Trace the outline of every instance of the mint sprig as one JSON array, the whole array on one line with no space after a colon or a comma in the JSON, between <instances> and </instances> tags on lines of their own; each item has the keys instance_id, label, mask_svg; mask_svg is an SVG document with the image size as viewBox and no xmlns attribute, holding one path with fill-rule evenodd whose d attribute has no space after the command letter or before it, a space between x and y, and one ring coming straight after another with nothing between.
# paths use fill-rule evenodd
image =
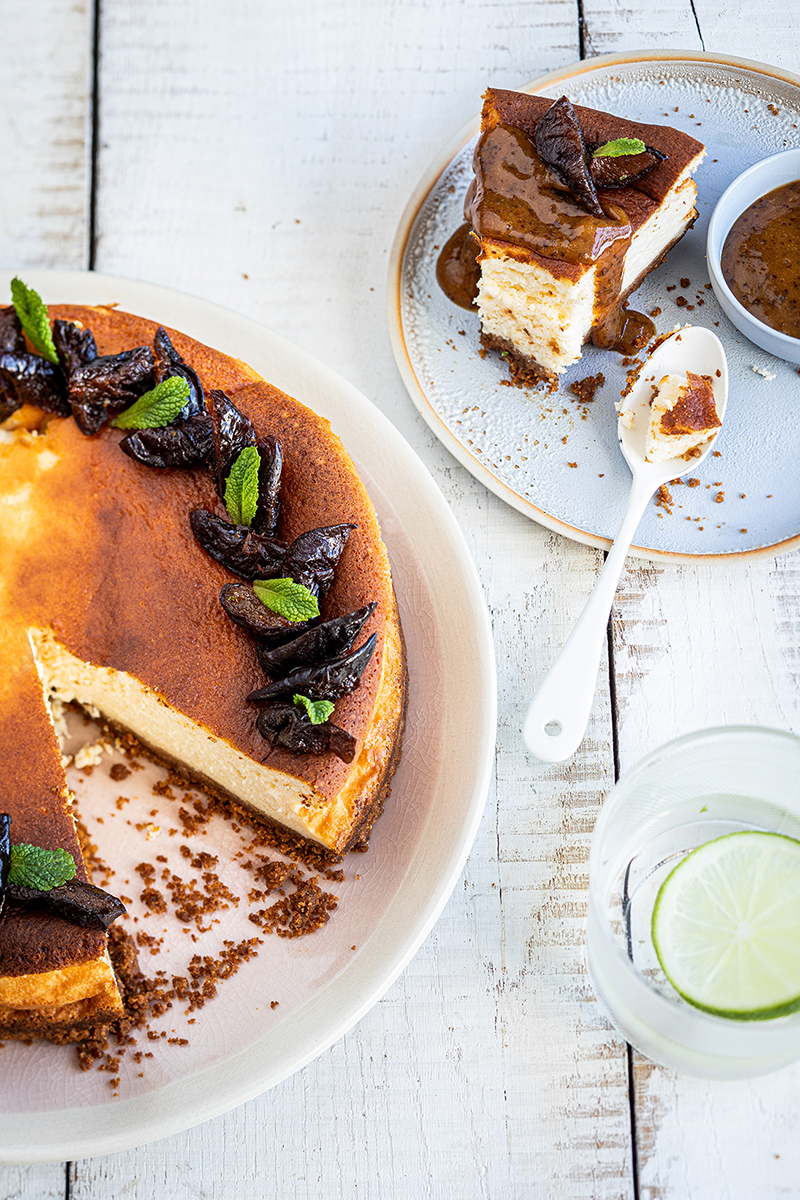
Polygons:
<instances>
[{"instance_id":1,"label":"mint sprig","mask_svg":"<svg viewBox=\"0 0 800 1200\"><path fill-rule=\"evenodd\" d=\"M23 843L10 846L10 864L8 883L41 891L48 891L72 879L76 873L75 861L70 853L64 849L49 850L30 844Z\"/></svg>"},{"instance_id":2,"label":"mint sprig","mask_svg":"<svg viewBox=\"0 0 800 1200\"><path fill-rule=\"evenodd\" d=\"M15 276L10 285L12 301L23 330L31 343L39 354L54 364L58 364L58 358L53 339L46 306L37 292Z\"/></svg>"},{"instance_id":3,"label":"mint sprig","mask_svg":"<svg viewBox=\"0 0 800 1200\"><path fill-rule=\"evenodd\" d=\"M111 421L112 426L123 429L134 429L157 428L169 426L186 403L190 394L190 385L184 377L178 375L169 377L141 396L128 408Z\"/></svg>"},{"instance_id":4,"label":"mint sprig","mask_svg":"<svg viewBox=\"0 0 800 1200\"><path fill-rule=\"evenodd\" d=\"M295 582L290 578L279 578L267 580L258 580L253 582L253 590L261 602L272 611L292 622L304 622L320 615L319 605L315 596L303 585Z\"/></svg>"},{"instance_id":5,"label":"mint sprig","mask_svg":"<svg viewBox=\"0 0 800 1200\"><path fill-rule=\"evenodd\" d=\"M224 500L228 512L233 522L238 525L250 526L255 517L259 498L259 483L260 455L257 446L247 446L238 455L232 466L225 483Z\"/></svg>"},{"instance_id":6,"label":"mint sprig","mask_svg":"<svg viewBox=\"0 0 800 1200\"><path fill-rule=\"evenodd\" d=\"M646 145L641 139L635 138L622 137L605 143L592 152L592 158L607 157L616 157L641 154L646 151Z\"/></svg>"},{"instance_id":7,"label":"mint sprig","mask_svg":"<svg viewBox=\"0 0 800 1200\"><path fill-rule=\"evenodd\" d=\"M302 694L295 694L293 697L294 704L304 709L310 720L313 725L325 723L333 712L335 706L333 702L328 700L318 700L314 701Z\"/></svg>"}]
</instances>

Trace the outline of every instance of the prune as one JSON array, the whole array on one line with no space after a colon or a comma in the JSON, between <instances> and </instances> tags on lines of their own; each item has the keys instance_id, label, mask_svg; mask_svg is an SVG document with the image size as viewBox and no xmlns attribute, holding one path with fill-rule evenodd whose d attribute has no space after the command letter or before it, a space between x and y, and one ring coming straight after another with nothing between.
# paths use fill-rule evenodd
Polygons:
<instances>
[{"instance_id":1,"label":"prune","mask_svg":"<svg viewBox=\"0 0 800 1200\"><path fill-rule=\"evenodd\" d=\"M6 897L8 876L10 869L10 832L11 816L6 813L0 813L0 915L3 910Z\"/></svg>"},{"instance_id":2,"label":"prune","mask_svg":"<svg viewBox=\"0 0 800 1200\"><path fill-rule=\"evenodd\" d=\"M347 764L354 759L356 744L355 739L343 729L329 722L314 725L305 712L293 703L278 703L266 706L259 714L256 725L262 736L274 745L296 753L322 754L331 751Z\"/></svg>"},{"instance_id":3,"label":"prune","mask_svg":"<svg viewBox=\"0 0 800 1200\"><path fill-rule=\"evenodd\" d=\"M260 460L259 475L259 494L258 505L252 527L255 531L270 536L274 536L278 523L280 511L280 502L278 498L282 468L282 447L280 441L274 436L268 435L257 439Z\"/></svg>"},{"instance_id":4,"label":"prune","mask_svg":"<svg viewBox=\"0 0 800 1200\"><path fill-rule=\"evenodd\" d=\"M195 537L205 551L235 574L245 579L281 577L284 573L283 568L284 547L274 540L255 533L247 526L234 525L203 508L193 510L190 516L191 527Z\"/></svg>"},{"instance_id":5,"label":"prune","mask_svg":"<svg viewBox=\"0 0 800 1200\"><path fill-rule=\"evenodd\" d=\"M651 170L667 157L654 148L646 146L644 151L638 154L592 157L589 161L589 170L596 187L611 189L625 187ZM595 146L590 149L600 148Z\"/></svg>"},{"instance_id":6,"label":"prune","mask_svg":"<svg viewBox=\"0 0 800 1200\"><path fill-rule=\"evenodd\" d=\"M277 647L272 648L258 647L257 654L259 662L265 673L274 678L278 678L299 667L322 663L346 652L356 639L367 620L375 611L377 604L373 602L356 611L319 624Z\"/></svg>"},{"instance_id":7,"label":"prune","mask_svg":"<svg viewBox=\"0 0 800 1200\"><path fill-rule=\"evenodd\" d=\"M256 445L256 435L252 424L248 418L242 414L224 393L218 390L210 390L209 395L213 428L214 450L213 468L217 490L220 497L224 498L225 483L233 462L240 452L247 446Z\"/></svg>"},{"instance_id":8,"label":"prune","mask_svg":"<svg viewBox=\"0 0 800 1200\"><path fill-rule=\"evenodd\" d=\"M188 420L192 417L206 412L205 395L199 378L196 373L185 361L175 348L163 327L159 327L156 332L153 344L155 363L155 380L157 384L172 376L180 376L186 380L190 389L189 397L185 405L177 415L177 420Z\"/></svg>"},{"instance_id":9,"label":"prune","mask_svg":"<svg viewBox=\"0 0 800 1200\"><path fill-rule=\"evenodd\" d=\"M232 620L246 630L253 640L265 646L271 647L296 638L298 633L308 629L310 622L294 623L274 612L264 605L249 585L245 583L228 583L222 588L219 599L221 604Z\"/></svg>"},{"instance_id":10,"label":"prune","mask_svg":"<svg viewBox=\"0 0 800 1200\"><path fill-rule=\"evenodd\" d=\"M86 927L107 929L113 921L127 911L118 898L90 884L74 878L61 885L44 891L11 884L7 889L9 899L30 903L40 903L53 910L73 923Z\"/></svg>"},{"instance_id":11,"label":"prune","mask_svg":"<svg viewBox=\"0 0 800 1200\"><path fill-rule=\"evenodd\" d=\"M69 398L75 420L82 432L88 435L96 433L113 414L131 403L154 385L154 357L150 346L139 346L119 354L99 357L74 369L69 379Z\"/></svg>"},{"instance_id":12,"label":"prune","mask_svg":"<svg viewBox=\"0 0 800 1200\"><path fill-rule=\"evenodd\" d=\"M349 654L324 663L301 667L293 670L284 678L250 693L247 698L250 702L263 703L292 696L296 693L301 693L313 700L335 700L355 690L376 646L377 634L373 634L361 647Z\"/></svg>"},{"instance_id":13,"label":"prune","mask_svg":"<svg viewBox=\"0 0 800 1200\"><path fill-rule=\"evenodd\" d=\"M577 200L593 215L601 218L605 215L599 201L589 168L587 151L581 127L573 106L566 96L562 96L547 111L537 125L534 136L536 148L542 160L557 172Z\"/></svg>"},{"instance_id":14,"label":"prune","mask_svg":"<svg viewBox=\"0 0 800 1200\"><path fill-rule=\"evenodd\" d=\"M26 344L20 321L13 306L8 306L0 309L0 352L20 353L26 351Z\"/></svg>"},{"instance_id":15,"label":"prune","mask_svg":"<svg viewBox=\"0 0 800 1200\"><path fill-rule=\"evenodd\" d=\"M213 450L213 438L210 414L204 412L198 413L186 420L177 420L169 426L134 431L121 440L120 447L127 455L146 466L161 468L192 468L200 466L207 461Z\"/></svg>"},{"instance_id":16,"label":"prune","mask_svg":"<svg viewBox=\"0 0 800 1200\"><path fill-rule=\"evenodd\" d=\"M325 594L333 582L335 567L351 532L357 527L352 524L341 524L311 530L299 535L286 550L283 562L283 574L304 585L314 594Z\"/></svg>"},{"instance_id":17,"label":"prune","mask_svg":"<svg viewBox=\"0 0 800 1200\"><path fill-rule=\"evenodd\" d=\"M70 407L66 398L66 385L61 368L38 355L25 352L19 353L5 352L0 355L0 419L4 419L22 405L27 403L58 415L69 415Z\"/></svg>"},{"instance_id":18,"label":"prune","mask_svg":"<svg viewBox=\"0 0 800 1200\"><path fill-rule=\"evenodd\" d=\"M53 339L61 366L68 380L77 368L94 361L98 357L95 339L90 329L80 329L74 323L58 319L53 324Z\"/></svg>"}]
</instances>

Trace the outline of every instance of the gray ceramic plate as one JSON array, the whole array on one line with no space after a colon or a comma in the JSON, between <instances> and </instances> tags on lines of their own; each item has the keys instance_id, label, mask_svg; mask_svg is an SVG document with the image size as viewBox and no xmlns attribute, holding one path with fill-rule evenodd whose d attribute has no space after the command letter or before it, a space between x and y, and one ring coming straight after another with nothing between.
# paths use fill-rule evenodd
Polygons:
<instances>
[{"instance_id":1,"label":"gray ceramic plate","mask_svg":"<svg viewBox=\"0 0 800 1200\"><path fill-rule=\"evenodd\" d=\"M676 557L743 555L788 550L800 542L800 384L796 368L749 343L723 315L710 289L705 253L707 223L718 198L735 176L755 161L800 142L800 77L756 62L687 52L649 53L596 57L541 78L521 89L555 98L565 93L575 102L648 123L666 123L703 140L708 154L697 172L699 218L694 227L634 296L633 306L646 312L661 309L655 320L659 333L688 322L709 326L719 334L728 355L731 384L729 408L716 451L695 473L700 485L672 487L673 512L651 503L639 528L633 554ZM557 394L509 387L506 368L496 355L479 356L478 317L451 304L439 290L434 274L438 250L460 223L479 121L476 117L432 167L407 206L395 240L389 279L389 322L396 359L415 405L448 449L498 496L543 525L590 545L606 547L618 529L631 478L617 445L615 408L627 375L619 355L586 347L582 359L563 376ZM601 370L607 379L592 405L579 406L569 384Z\"/></svg>"}]
</instances>

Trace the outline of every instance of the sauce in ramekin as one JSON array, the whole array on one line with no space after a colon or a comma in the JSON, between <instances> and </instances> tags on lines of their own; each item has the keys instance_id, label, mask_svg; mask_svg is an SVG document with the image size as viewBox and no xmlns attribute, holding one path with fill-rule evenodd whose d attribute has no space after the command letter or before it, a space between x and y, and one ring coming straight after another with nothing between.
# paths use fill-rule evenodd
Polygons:
<instances>
[{"instance_id":1,"label":"sauce in ramekin","mask_svg":"<svg viewBox=\"0 0 800 1200\"><path fill-rule=\"evenodd\" d=\"M784 185L761 197L738 217L727 236L721 258L722 273L734 296L750 314L777 331L800 339L800 180Z\"/></svg>"}]
</instances>

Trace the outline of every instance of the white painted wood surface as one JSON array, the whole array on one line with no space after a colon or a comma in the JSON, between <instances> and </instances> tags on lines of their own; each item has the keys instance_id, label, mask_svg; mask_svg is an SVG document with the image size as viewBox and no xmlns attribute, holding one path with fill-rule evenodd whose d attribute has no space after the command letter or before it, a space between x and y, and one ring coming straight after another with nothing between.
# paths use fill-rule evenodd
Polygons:
<instances>
[{"instance_id":1,"label":"white painted wood surface","mask_svg":"<svg viewBox=\"0 0 800 1200\"><path fill-rule=\"evenodd\" d=\"M600 1013L584 973L582 949L588 845L596 812L614 778L610 685L604 666L587 740L572 765L545 767L524 756L518 732L528 697L567 633L602 562L600 554L536 527L488 493L445 453L414 411L393 364L384 317L387 254L403 205L428 162L475 110L485 85L513 86L586 55L646 47L701 49L753 57L797 70L800 29L795 0L765 0L755 21L751 5L695 0L583 0L582 32L576 0L308 0L301 8L273 0L101 0L96 191L96 268L180 288L228 304L310 349L364 391L398 426L442 486L470 543L494 618L500 687L497 766L483 824L463 878L432 935L388 994L343 1041L281 1086L227 1115L157 1144L65 1167L0 1168L0 1196L32 1200L137 1197L228 1200L270 1197L433 1200L634 1197L705 1200L800 1196L800 1067L749 1084L700 1084L636 1059L632 1131L626 1049ZM729 565L630 563L615 603L613 650L620 766L625 769L655 745L690 728L741 720L800 730L797 681L800 609L796 555ZM89 265L92 15L85 4L38 0L4 12L0 220L0 265Z\"/></svg>"}]
</instances>

